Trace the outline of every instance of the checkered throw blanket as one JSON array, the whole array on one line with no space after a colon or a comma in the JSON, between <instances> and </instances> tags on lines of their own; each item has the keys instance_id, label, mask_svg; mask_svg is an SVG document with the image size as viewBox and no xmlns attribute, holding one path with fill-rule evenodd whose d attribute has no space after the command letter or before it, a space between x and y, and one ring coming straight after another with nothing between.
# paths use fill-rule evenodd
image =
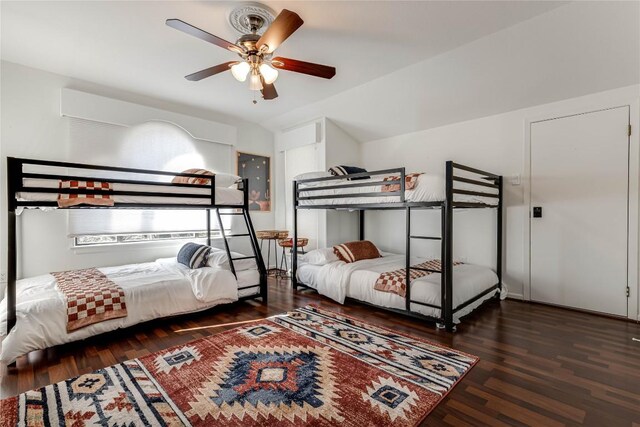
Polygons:
<instances>
[{"instance_id":1,"label":"checkered throw blanket","mask_svg":"<svg viewBox=\"0 0 640 427\"><path fill-rule=\"evenodd\" d=\"M58 193L58 206L63 208L83 204L101 206L114 206L114 202L111 196L107 194L72 194ZM59 189L76 189L95 190L93 189L112 190L110 182L91 181L61 180L59 183Z\"/></svg>"},{"instance_id":2,"label":"checkered throw blanket","mask_svg":"<svg viewBox=\"0 0 640 427\"><path fill-rule=\"evenodd\" d=\"M95 323L127 316L127 312L124 291L96 268L51 273L56 280L58 289L64 294L67 304L67 333Z\"/></svg>"},{"instance_id":3,"label":"checkered throw blanket","mask_svg":"<svg viewBox=\"0 0 640 427\"><path fill-rule=\"evenodd\" d=\"M424 173L411 173L405 175L405 190L411 190L415 188L417 184L419 176ZM382 186L382 192L396 192L401 190L401 186L398 182L398 184L387 184ZM400 180L401 176L397 176L388 176L383 179L383 181L393 181Z\"/></svg>"},{"instance_id":4,"label":"checkered throw blanket","mask_svg":"<svg viewBox=\"0 0 640 427\"><path fill-rule=\"evenodd\" d=\"M385 292L394 293L402 297L406 297L406 269L404 268L393 271L381 273L374 286L374 289L380 291ZM441 272L441 265L440 260L432 260L411 266L415 267L433 270L437 272ZM427 271L410 269L410 281L432 274L433 271ZM460 262L454 262L453 266L463 264Z\"/></svg>"}]
</instances>

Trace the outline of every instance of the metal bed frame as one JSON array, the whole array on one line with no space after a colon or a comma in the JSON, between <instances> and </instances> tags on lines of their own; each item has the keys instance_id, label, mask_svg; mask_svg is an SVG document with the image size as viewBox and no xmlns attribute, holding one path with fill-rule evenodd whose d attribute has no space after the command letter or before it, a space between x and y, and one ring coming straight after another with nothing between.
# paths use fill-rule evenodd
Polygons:
<instances>
[{"instance_id":1,"label":"metal bed frame","mask_svg":"<svg viewBox=\"0 0 640 427\"><path fill-rule=\"evenodd\" d=\"M248 190L248 180L244 178L237 188L243 192L243 205L217 204L215 194L215 175L211 177L210 185L184 184L144 180L131 177L126 179L70 175L62 173L33 173L24 171L24 165L112 172L128 174L138 174L154 177L191 177L202 178L202 175L120 167L7 157L8 217L8 236L7 305L7 335L16 324L16 294L17 264L16 233L17 209L23 207L55 207L61 209L186 209L206 211L207 245L211 245L211 210L215 211L232 273L237 277L233 260L255 258L261 280L258 285L246 286L238 289L260 288L257 293L238 298L242 300L261 298L263 302L267 303L267 273L249 213ZM56 201L21 201L17 199L18 193L92 194L97 194L178 198L201 199L207 200L209 204L149 203L117 203L113 206L80 205L67 208L59 208ZM147 185L157 187L158 191L133 191L98 189L70 189L39 187L26 187L23 180L29 178L45 179L57 182L64 180L97 181L113 183ZM248 236L254 255L232 259L228 239ZM226 234L222 222L222 215L233 215L242 216L248 233L234 234ZM205 188L210 190L210 194L167 193L162 190L169 187ZM233 209L233 212L220 212L220 209Z\"/></svg>"},{"instance_id":2,"label":"metal bed frame","mask_svg":"<svg viewBox=\"0 0 640 427\"><path fill-rule=\"evenodd\" d=\"M293 182L294 207L293 220L292 279L293 288L312 288L298 281L297 276L297 245L298 209L322 209L351 210L359 212L359 240L365 240L365 210L404 210L406 217L406 293L404 310L375 306L382 309L428 320L435 321L438 327L442 327L451 332L455 330L452 315L493 291L502 289L502 240L503 177L495 174L449 161L445 165L445 197L444 201L422 202L407 201L405 194L405 168L399 168L358 173L340 176L299 180ZM458 208L473 209L496 209L497 214L496 253L496 272L499 282L457 306L453 307L453 211ZM429 304L411 299L410 273L411 268L441 274L441 298L440 305ZM442 271L430 270L410 266L411 239L440 241L441 261ZM425 209L441 209L441 236L421 236L411 234L411 211ZM326 204L308 205L300 204L301 201L327 200L354 197L388 197L397 195L399 202L352 204ZM311 192L335 189L351 188L398 184L401 190L390 192L376 192L330 195L303 195ZM496 204L457 201L453 199L456 194L496 199ZM416 304L440 310L440 317L422 315L411 310L411 304ZM301 188L299 184L306 184L345 179L344 183ZM380 175L399 175L401 179L385 181L372 179ZM462 189L455 186L456 182L467 184L467 189ZM354 178L372 178L365 181L346 181ZM469 177L453 174L457 170L466 173ZM487 188L497 190L497 194L485 192Z\"/></svg>"}]
</instances>

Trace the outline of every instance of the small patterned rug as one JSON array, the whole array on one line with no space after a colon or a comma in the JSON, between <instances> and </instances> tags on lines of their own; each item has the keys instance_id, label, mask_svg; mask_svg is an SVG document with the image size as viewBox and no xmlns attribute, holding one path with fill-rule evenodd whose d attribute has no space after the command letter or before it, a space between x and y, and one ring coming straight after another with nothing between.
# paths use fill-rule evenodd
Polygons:
<instances>
[{"instance_id":1,"label":"small patterned rug","mask_svg":"<svg viewBox=\"0 0 640 427\"><path fill-rule=\"evenodd\" d=\"M205 426L302 425L381 426L393 424L407 426L419 424L477 361L476 357L313 306L308 306L286 314L259 321L147 356L102 369L0 401L1 426Z\"/></svg>"}]
</instances>

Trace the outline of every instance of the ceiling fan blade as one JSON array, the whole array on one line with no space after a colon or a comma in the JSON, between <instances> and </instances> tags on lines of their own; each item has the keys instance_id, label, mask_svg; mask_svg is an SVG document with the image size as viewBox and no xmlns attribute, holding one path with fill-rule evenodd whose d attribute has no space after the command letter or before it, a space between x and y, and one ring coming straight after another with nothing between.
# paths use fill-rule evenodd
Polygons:
<instances>
[{"instance_id":1,"label":"ceiling fan blade","mask_svg":"<svg viewBox=\"0 0 640 427\"><path fill-rule=\"evenodd\" d=\"M263 87L261 91L263 96L263 99L267 100L271 100L277 98L278 94L273 83L271 84L266 84L264 80L261 76L261 80Z\"/></svg>"},{"instance_id":2,"label":"ceiling fan blade","mask_svg":"<svg viewBox=\"0 0 640 427\"><path fill-rule=\"evenodd\" d=\"M304 22L297 14L286 9L283 9L268 28L258 41L256 47L267 53L271 53L284 41L300 27Z\"/></svg>"},{"instance_id":3,"label":"ceiling fan blade","mask_svg":"<svg viewBox=\"0 0 640 427\"><path fill-rule=\"evenodd\" d=\"M166 25L190 35L194 36L200 39L237 53L245 52L241 47L227 41L189 24L179 19L166 19Z\"/></svg>"},{"instance_id":4,"label":"ceiling fan blade","mask_svg":"<svg viewBox=\"0 0 640 427\"><path fill-rule=\"evenodd\" d=\"M231 66L238 62L236 61L231 61L208 68L186 76L185 78L190 81L198 81L203 79L225 71L229 70Z\"/></svg>"},{"instance_id":5,"label":"ceiling fan blade","mask_svg":"<svg viewBox=\"0 0 640 427\"><path fill-rule=\"evenodd\" d=\"M336 71L335 67L301 61L298 60L280 57L272 58L272 65L276 68L294 72L306 74L327 79L330 79L335 76Z\"/></svg>"}]
</instances>

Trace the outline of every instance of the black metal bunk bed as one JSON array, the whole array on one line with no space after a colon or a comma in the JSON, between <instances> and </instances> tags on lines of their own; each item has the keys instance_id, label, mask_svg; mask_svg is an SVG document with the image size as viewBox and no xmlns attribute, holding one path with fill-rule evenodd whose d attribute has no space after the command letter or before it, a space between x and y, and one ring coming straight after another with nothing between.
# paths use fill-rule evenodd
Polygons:
<instances>
[{"instance_id":1,"label":"black metal bunk bed","mask_svg":"<svg viewBox=\"0 0 640 427\"><path fill-rule=\"evenodd\" d=\"M252 288L260 288L257 293L241 297L239 301L260 298L266 303L267 299L267 273L249 213L248 190L248 180L244 179L238 184L238 188L243 194L242 204L224 204L216 202L215 175L207 178L211 178L210 185L186 184L138 179L130 174L154 177L186 177L203 178L203 175L189 173L161 171L66 162L39 160L7 157L8 222L7 313L7 335L16 324L16 288L17 272L16 225L17 209L22 207L27 208L53 207L63 209L186 209L206 211L207 245L211 245L211 210L215 211L232 273L237 277L233 261L248 258L255 258L260 277L259 284L241 287L239 291ZM198 204L178 203L164 203L158 199L156 203L116 203L112 206L79 205L65 208L59 208L57 201L18 200L18 193L93 194L115 196L133 196L172 199L196 199L207 202ZM52 180L57 183L66 180L110 182L112 184L131 184L157 187L158 191L135 191L96 189L78 189L24 186L24 179ZM23 171L25 165L29 166L87 170L96 173L111 172L128 175L127 179L71 175L60 173L36 173ZM248 237L254 255L240 258L232 258L228 238ZM236 234L226 234L222 222L222 215L241 216L244 220L247 232ZM169 187L191 189L210 189L209 193L187 193L163 192ZM233 211L220 213L220 209Z\"/></svg>"},{"instance_id":2,"label":"black metal bunk bed","mask_svg":"<svg viewBox=\"0 0 640 427\"><path fill-rule=\"evenodd\" d=\"M365 232L365 210L405 210L406 216L406 293L404 310L375 306L383 309L433 321L451 332L455 330L452 315L493 291L502 289L502 237L503 177L498 175L447 160L445 166L445 193L443 201L414 202L407 200L405 193L405 168L399 168L366 172L337 176L299 180L293 182L294 207L293 220L293 246L292 253L297 254L297 243L298 209L327 209L359 211L359 240L364 240ZM498 283L460 304L453 307L453 211L458 208L471 209L495 209L497 214L496 253L496 272ZM411 299L410 269L421 269L410 265L411 239L420 239L441 241L441 261L442 271L423 269L434 273L441 273L441 300L439 306ZM424 209L441 209L441 236L420 236L411 234L411 211ZM300 195L318 191L345 189L398 184L400 190L389 192L373 192L327 195ZM383 197L398 196L398 202L351 204L335 204L329 199ZM411 304L422 305L440 310L440 317L428 316L411 311ZM298 257L294 255L292 259L292 280L293 288L312 288L298 281L297 274ZM495 201L495 203L460 201L454 199L455 195L475 196ZM337 180L345 181L336 185L301 186L301 184L318 183ZM400 179L371 181L375 177L385 175L399 176ZM300 204L301 201L318 201L325 200L329 203L315 204ZM354 178L370 178L359 181L349 181ZM457 182L465 185L464 189L455 186ZM487 188L493 189L495 193L487 193ZM460 171L459 175L453 174L456 170Z\"/></svg>"}]
</instances>

